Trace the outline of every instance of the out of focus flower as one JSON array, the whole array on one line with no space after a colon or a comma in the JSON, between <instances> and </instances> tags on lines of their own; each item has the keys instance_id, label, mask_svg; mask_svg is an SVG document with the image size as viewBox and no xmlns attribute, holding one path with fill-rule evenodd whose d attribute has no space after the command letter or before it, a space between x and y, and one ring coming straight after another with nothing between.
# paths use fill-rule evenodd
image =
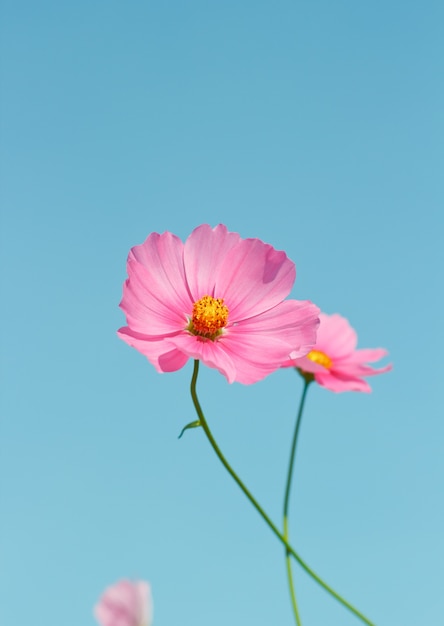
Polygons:
<instances>
[{"instance_id":1,"label":"out of focus flower","mask_svg":"<svg viewBox=\"0 0 444 626\"><path fill-rule=\"evenodd\" d=\"M150 626L152 623L152 617L153 609L150 586L146 581L136 581L122 580L105 590L94 610L95 617L101 626Z\"/></svg>"},{"instance_id":2,"label":"out of focus flower","mask_svg":"<svg viewBox=\"0 0 444 626\"><path fill-rule=\"evenodd\" d=\"M304 356L315 343L319 309L309 301L286 300L295 280L295 266L284 253L257 239L242 239L239 234L230 232L221 224L213 228L205 224L196 228L184 243L171 232L150 234L144 243L130 249L127 265L128 278L124 284L121 306L126 316L127 326L118 330L119 337L145 355L159 372L171 372L182 368L189 358L196 359L224 374L229 382L254 383L277 369L286 358Z\"/></svg>"},{"instance_id":3,"label":"out of focus flower","mask_svg":"<svg viewBox=\"0 0 444 626\"><path fill-rule=\"evenodd\" d=\"M330 390L336 392L353 391L370 392L371 388L363 377L384 373L392 368L391 364L378 369L371 368L367 363L377 361L386 355L387 351L381 348L371 349L356 349L357 343L357 334L346 319L338 314L328 315L320 312L320 325L318 329L316 345L305 357L293 359L284 363L284 367L294 366L300 370L303 375L313 376L316 382Z\"/></svg>"}]
</instances>

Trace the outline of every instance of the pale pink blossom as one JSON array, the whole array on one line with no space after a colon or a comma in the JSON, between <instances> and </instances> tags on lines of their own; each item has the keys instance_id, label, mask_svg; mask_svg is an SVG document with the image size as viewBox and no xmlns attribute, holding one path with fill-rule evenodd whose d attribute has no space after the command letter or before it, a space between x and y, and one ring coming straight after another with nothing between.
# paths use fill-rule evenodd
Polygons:
<instances>
[{"instance_id":1,"label":"pale pink blossom","mask_svg":"<svg viewBox=\"0 0 444 626\"><path fill-rule=\"evenodd\" d=\"M151 626L153 609L152 606L151 589L148 583L144 581L138 581L122 580L106 589L94 609L94 615L101 626Z\"/></svg>"},{"instance_id":2,"label":"pale pink blossom","mask_svg":"<svg viewBox=\"0 0 444 626\"><path fill-rule=\"evenodd\" d=\"M363 377L384 373L392 368L391 364L378 369L371 368L367 363L377 361L386 355L387 351L381 348L369 349L356 349L357 343L357 334L346 319L338 314L328 315L324 313L319 313L320 323L318 330L316 345L305 357L293 359L284 363L284 367L296 366L302 373L312 374L316 382L330 390L336 392L353 391L370 392L371 388Z\"/></svg>"},{"instance_id":3,"label":"pale pink blossom","mask_svg":"<svg viewBox=\"0 0 444 626\"><path fill-rule=\"evenodd\" d=\"M197 359L224 374L229 382L254 383L277 369L290 354L299 357L305 355L315 343L319 309L309 301L286 300L295 280L295 265L284 253L257 239L242 239L239 234L230 232L221 224L213 228L205 224L196 228L184 243L171 232L150 234L144 243L131 248L127 264L128 278L124 284L121 306L126 315L127 325L117 331L120 338L144 354L159 372L171 372L181 369L190 358Z\"/></svg>"}]
</instances>

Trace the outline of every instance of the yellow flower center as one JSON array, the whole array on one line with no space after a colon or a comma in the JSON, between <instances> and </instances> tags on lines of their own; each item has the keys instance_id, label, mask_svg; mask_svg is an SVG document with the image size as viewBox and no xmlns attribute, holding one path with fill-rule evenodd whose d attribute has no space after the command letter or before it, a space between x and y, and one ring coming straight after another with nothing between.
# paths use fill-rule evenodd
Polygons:
<instances>
[{"instance_id":1,"label":"yellow flower center","mask_svg":"<svg viewBox=\"0 0 444 626\"><path fill-rule=\"evenodd\" d=\"M315 363L321 365L327 369L330 369L332 366L332 360L323 352L315 350L311 350L307 355L310 360Z\"/></svg>"},{"instance_id":2,"label":"yellow flower center","mask_svg":"<svg viewBox=\"0 0 444 626\"><path fill-rule=\"evenodd\" d=\"M222 333L222 330L226 325L228 321L228 309L224 303L224 299L216 299L209 295L205 295L199 300L194 303L192 317L188 326L188 329L192 334L213 340Z\"/></svg>"}]
</instances>

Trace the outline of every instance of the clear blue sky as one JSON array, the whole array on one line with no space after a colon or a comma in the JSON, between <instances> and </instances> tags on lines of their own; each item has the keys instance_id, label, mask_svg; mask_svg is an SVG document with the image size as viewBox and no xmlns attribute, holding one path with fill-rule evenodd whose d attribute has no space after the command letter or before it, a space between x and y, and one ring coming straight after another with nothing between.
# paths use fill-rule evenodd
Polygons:
<instances>
[{"instance_id":1,"label":"clear blue sky","mask_svg":"<svg viewBox=\"0 0 444 626\"><path fill-rule=\"evenodd\" d=\"M443 317L444 5L439 1L268 1L72 2L4 0L1 18L1 289L2 295L0 463L0 623L4 626L93 626L92 607L104 587L125 576L151 580L155 604L155 626L292 626L282 549L215 458L201 431L191 431L178 441L181 426L195 417L188 391L192 363L176 374L159 375L141 355L116 338L124 319L119 307L127 251L153 231L172 231L184 239L198 223L223 224L246 237L258 237L283 250L295 261L298 275L291 297L312 300L327 312L344 314L358 331L360 347L387 347L394 371L372 380L373 394L337 394L311 388L300 439L292 503L291 534L300 553L330 583L380 626L442 626L444 617L443 374ZM289 442L302 386L294 371L284 370L253 386L229 385L219 373L202 368L199 386L202 406L223 450L273 519L280 521ZM353 626L357 621L297 569L296 578L304 626Z\"/></svg>"}]
</instances>

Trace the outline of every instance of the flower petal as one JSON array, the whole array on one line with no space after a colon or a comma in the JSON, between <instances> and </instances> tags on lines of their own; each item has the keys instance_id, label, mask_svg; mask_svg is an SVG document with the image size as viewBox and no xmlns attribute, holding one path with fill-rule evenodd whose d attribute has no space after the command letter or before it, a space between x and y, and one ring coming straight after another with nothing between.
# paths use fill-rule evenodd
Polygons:
<instances>
[{"instance_id":1,"label":"flower petal","mask_svg":"<svg viewBox=\"0 0 444 626\"><path fill-rule=\"evenodd\" d=\"M357 334L346 319L338 314L327 315L324 313L320 313L320 324L316 344L316 349L322 351L326 354L333 360L344 356L353 352L357 344Z\"/></svg>"},{"instance_id":2,"label":"flower petal","mask_svg":"<svg viewBox=\"0 0 444 626\"><path fill-rule=\"evenodd\" d=\"M224 266L228 252L241 241L240 234L228 232L225 226L220 224L213 229L207 224L203 224L195 229L188 238L184 246L184 264L188 283L193 302L197 301L205 295L216 297L222 297L214 293L214 289L216 277Z\"/></svg>"},{"instance_id":3,"label":"flower petal","mask_svg":"<svg viewBox=\"0 0 444 626\"><path fill-rule=\"evenodd\" d=\"M346 376L346 375L358 377L375 375L387 372L392 369L392 365L390 364L380 368L374 368L370 366L364 364L349 362L343 363L338 363L334 365L334 370L341 373L341 375Z\"/></svg>"},{"instance_id":4,"label":"flower petal","mask_svg":"<svg viewBox=\"0 0 444 626\"><path fill-rule=\"evenodd\" d=\"M182 368L188 360L188 356L181 351L176 349L174 345L169 341L170 337L162 338L154 338L138 333L127 327L122 327L117 331L118 336L129 345L133 347L143 354L150 362L155 367L158 372L169 372L176 371Z\"/></svg>"},{"instance_id":5,"label":"flower petal","mask_svg":"<svg viewBox=\"0 0 444 626\"><path fill-rule=\"evenodd\" d=\"M261 362L287 359L290 355L294 358L307 354L312 348L316 341L316 334L319 322L318 317L319 311L318 307L309 301L285 300L271 309L254 317L246 319L227 328L227 336L238 342L253 335L258 351L257 359ZM265 341L270 349L273 342L280 346L277 350L284 351L281 357L272 355L265 346Z\"/></svg>"},{"instance_id":6,"label":"flower petal","mask_svg":"<svg viewBox=\"0 0 444 626\"><path fill-rule=\"evenodd\" d=\"M331 372L324 373L315 373L315 379L317 383L336 393L350 391L364 392L368 393L371 392L371 388L366 381L359 378L355 378L350 376L343 377Z\"/></svg>"},{"instance_id":7,"label":"flower petal","mask_svg":"<svg viewBox=\"0 0 444 626\"><path fill-rule=\"evenodd\" d=\"M295 367L300 369L308 373L321 373L326 371L326 368L320 364L313 361L306 356L299 358L291 359L285 362L282 366L285 367Z\"/></svg>"},{"instance_id":8,"label":"flower petal","mask_svg":"<svg viewBox=\"0 0 444 626\"><path fill-rule=\"evenodd\" d=\"M255 344L246 340L241 344L237 342L223 342L223 349L231 359L236 372L234 381L244 384L253 384L261 380L276 370L279 366L271 362L259 363L254 360L254 354L248 350ZM248 358L251 353L253 358Z\"/></svg>"},{"instance_id":9,"label":"flower petal","mask_svg":"<svg viewBox=\"0 0 444 626\"><path fill-rule=\"evenodd\" d=\"M347 357L347 362L356 362L365 363L378 361L382 358L387 355L387 350L380 348L376 348L374 349L359 349L355 350L352 354Z\"/></svg>"},{"instance_id":10,"label":"flower petal","mask_svg":"<svg viewBox=\"0 0 444 626\"><path fill-rule=\"evenodd\" d=\"M187 323L186 312L191 313L192 309L192 304L190 299L185 310L184 305L177 300L175 292L164 287L160 288L153 280L152 272L148 271L143 265L133 260L128 260L127 269L129 278L125 281L123 289L123 296L120 306L125 313L128 325L137 332L152 336L168 334L185 328Z\"/></svg>"},{"instance_id":11,"label":"flower petal","mask_svg":"<svg viewBox=\"0 0 444 626\"><path fill-rule=\"evenodd\" d=\"M149 585L144 581L133 581L123 580L105 590L94 610L95 617L102 626L150 626L152 621L152 606L151 591Z\"/></svg>"},{"instance_id":12,"label":"flower petal","mask_svg":"<svg viewBox=\"0 0 444 626\"><path fill-rule=\"evenodd\" d=\"M160 334L181 328L186 325L186 316L192 312L192 302L186 281L183 263L183 244L180 239L167 231L161 235L157 233L152 233L143 244L133 247L129 252L127 267L129 279L125 282L121 308L125 311L129 325L136 331L151 335Z\"/></svg>"},{"instance_id":13,"label":"flower petal","mask_svg":"<svg viewBox=\"0 0 444 626\"><path fill-rule=\"evenodd\" d=\"M236 375L236 370L232 360L225 350L220 340L213 341L200 338L187 333L184 333L174 336L170 341L177 349L191 358L200 360L209 367L219 370L227 379L231 383L237 380Z\"/></svg>"},{"instance_id":14,"label":"flower petal","mask_svg":"<svg viewBox=\"0 0 444 626\"><path fill-rule=\"evenodd\" d=\"M295 265L282 251L277 251L271 246L258 239L247 239L241 241L229 251L215 278L215 293L218 297L222 297L229 309L229 320L238 321L257 315L274 307L287 297L290 292L294 282L296 274Z\"/></svg>"}]
</instances>

